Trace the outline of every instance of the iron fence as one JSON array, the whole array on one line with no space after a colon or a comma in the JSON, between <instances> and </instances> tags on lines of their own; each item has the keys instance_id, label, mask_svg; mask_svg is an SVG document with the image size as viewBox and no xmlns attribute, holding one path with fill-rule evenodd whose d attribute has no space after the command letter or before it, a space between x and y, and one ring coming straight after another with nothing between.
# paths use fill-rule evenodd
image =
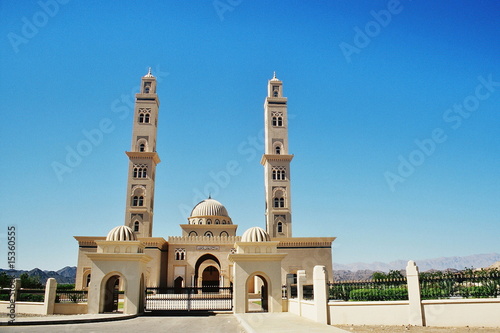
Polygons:
<instances>
[{"instance_id":1,"label":"iron fence","mask_svg":"<svg viewBox=\"0 0 500 333\"><path fill-rule=\"evenodd\" d=\"M87 302L88 291L84 290L69 290L63 289L61 290L56 290L56 297L55 302L58 303L83 303Z\"/></svg>"},{"instance_id":2,"label":"iron fence","mask_svg":"<svg viewBox=\"0 0 500 333\"><path fill-rule=\"evenodd\" d=\"M150 287L146 289L146 298L145 311L152 311L156 310L169 311L173 310L180 311L205 310L205 311L224 310L232 310L232 287L217 287L205 288L201 287L173 288L158 288Z\"/></svg>"},{"instance_id":3,"label":"iron fence","mask_svg":"<svg viewBox=\"0 0 500 333\"><path fill-rule=\"evenodd\" d=\"M482 270L478 271L468 270L460 273L446 272L420 273L420 290L422 299L462 298L497 298L500 294L500 271L496 270Z\"/></svg>"},{"instance_id":4,"label":"iron fence","mask_svg":"<svg viewBox=\"0 0 500 333\"><path fill-rule=\"evenodd\" d=\"M329 299L332 300L355 301L381 301L404 300L408 300L407 282L406 278L400 278L396 279L373 280L367 281L348 281L336 282L329 284Z\"/></svg>"}]
</instances>

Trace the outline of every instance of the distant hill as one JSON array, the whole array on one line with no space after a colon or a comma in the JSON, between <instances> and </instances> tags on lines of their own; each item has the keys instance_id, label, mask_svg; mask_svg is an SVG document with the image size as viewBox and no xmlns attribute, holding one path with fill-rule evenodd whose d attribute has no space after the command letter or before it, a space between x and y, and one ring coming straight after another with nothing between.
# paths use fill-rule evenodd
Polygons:
<instances>
[{"instance_id":1,"label":"distant hill","mask_svg":"<svg viewBox=\"0 0 500 333\"><path fill-rule=\"evenodd\" d=\"M421 260L415 260L420 272L432 270L462 270L465 268L483 268L490 267L500 260L500 254L494 253L489 254L480 254L461 257L445 257ZM403 260L399 260L388 263L379 262L369 263L337 264L333 262L334 278L336 281L355 280L368 280L375 271L388 272L391 270L405 270L408 261Z\"/></svg>"},{"instance_id":2,"label":"distant hill","mask_svg":"<svg viewBox=\"0 0 500 333\"><path fill-rule=\"evenodd\" d=\"M43 271L39 268L35 268L29 271L23 270L12 270L0 269L0 272L5 272L12 276L19 277L21 274L26 273L30 276L34 276L38 277L41 283L45 284L48 278L55 278L57 282L62 284L69 283L75 283L76 267L71 267L67 266L57 271Z\"/></svg>"},{"instance_id":3,"label":"distant hill","mask_svg":"<svg viewBox=\"0 0 500 333\"><path fill-rule=\"evenodd\" d=\"M500 254L496 253L492 253L490 254L479 254L461 257L445 257L420 260L415 260L416 263L420 271L426 271L432 269L438 270L455 269L460 270L466 268L484 268L489 266L500 260ZM334 270L343 270L350 271L367 270L387 272L390 270L398 270L405 269L408 260L399 260L388 263L379 262L369 263L338 264L334 262L333 267Z\"/></svg>"}]
</instances>

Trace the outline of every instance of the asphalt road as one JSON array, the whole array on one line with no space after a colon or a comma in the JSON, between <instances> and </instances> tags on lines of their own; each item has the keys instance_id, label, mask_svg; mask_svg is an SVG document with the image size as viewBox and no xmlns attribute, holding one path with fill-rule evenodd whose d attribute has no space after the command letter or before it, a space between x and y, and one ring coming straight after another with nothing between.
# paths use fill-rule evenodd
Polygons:
<instances>
[{"instance_id":1,"label":"asphalt road","mask_svg":"<svg viewBox=\"0 0 500 333\"><path fill-rule=\"evenodd\" d=\"M107 322L64 325L16 326L2 326L0 332L64 332L68 333L73 332L116 332L120 333L135 332L173 332L187 333L191 332L216 333L241 333L245 331L240 327L236 318L231 314L216 314L218 315L206 316L141 316L133 319Z\"/></svg>"}]
</instances>

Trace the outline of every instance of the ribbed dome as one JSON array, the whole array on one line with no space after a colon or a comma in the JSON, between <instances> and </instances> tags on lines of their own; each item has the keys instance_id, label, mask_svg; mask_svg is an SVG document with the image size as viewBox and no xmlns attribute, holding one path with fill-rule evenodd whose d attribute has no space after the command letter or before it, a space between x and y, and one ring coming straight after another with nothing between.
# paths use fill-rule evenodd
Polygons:
<instances>
[{"instance_id":1,"label":"ribbed dome","mask_svg":"<svg viewBox=\"0 0 500 333\"><path fill-rule=\"evenodd\" d=\"M225 207L221 203L216 200L210 198L205 200L204 200L197 204L193 209L190 216L191 217L216 216L229 217L228 213Z\"/></svg>"},{"instance_id":2,"label":"ribbed dome","mask_svg":"<svg viewBox=\"0 0 500 333\"><path fill-rule=\"evenodd\" d=\"M268 233L263 229L259 227L252 227L244 232L241 239L242 242L263 242L270 241L270 237Z\"/></svg>"},{"instance_id":3,"label":"ribbed dome","mask_svg":"<svg viewBox=\"0 0 500 333\"><path fill-rule=\"evenodd\" d=\"M136 236L131 228L127 226L123 225L114 228L109 232L106 238L107 241L135 241L137 240Z\"/></svg>"}]
</instances>

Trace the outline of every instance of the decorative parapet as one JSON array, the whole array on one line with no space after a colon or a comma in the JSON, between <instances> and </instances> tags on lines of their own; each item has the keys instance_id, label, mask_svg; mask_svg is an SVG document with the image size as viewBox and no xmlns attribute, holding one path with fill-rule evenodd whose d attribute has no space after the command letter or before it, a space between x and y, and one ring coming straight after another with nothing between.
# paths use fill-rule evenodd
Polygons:
<instances>
[{"instance_id":1,"label":"decorative parapet","mask_svg":"<svg viewBox=\"0 0 500 333\"><path fill-rule=\"evenodd\" d=\"M214 237L206 236L170 236L168 239L168 243L173 244L204 244L202 245L209 244L233 244L236 242L241 240L241 236L212 236Z\"/></svg>"},{"instance_id":2,"label":"decorative parapet","mask_svg":"<svg viewBox=\"0 0 500 333\"><path fill-rule=\"evenodd\" d=\"M320 248L331 247L332 242L337 238L335 237L295 237L291 238L273 238L273 240L279 241L278 248L292 248L309 247Z\"/></svg>"}]
</instances>

